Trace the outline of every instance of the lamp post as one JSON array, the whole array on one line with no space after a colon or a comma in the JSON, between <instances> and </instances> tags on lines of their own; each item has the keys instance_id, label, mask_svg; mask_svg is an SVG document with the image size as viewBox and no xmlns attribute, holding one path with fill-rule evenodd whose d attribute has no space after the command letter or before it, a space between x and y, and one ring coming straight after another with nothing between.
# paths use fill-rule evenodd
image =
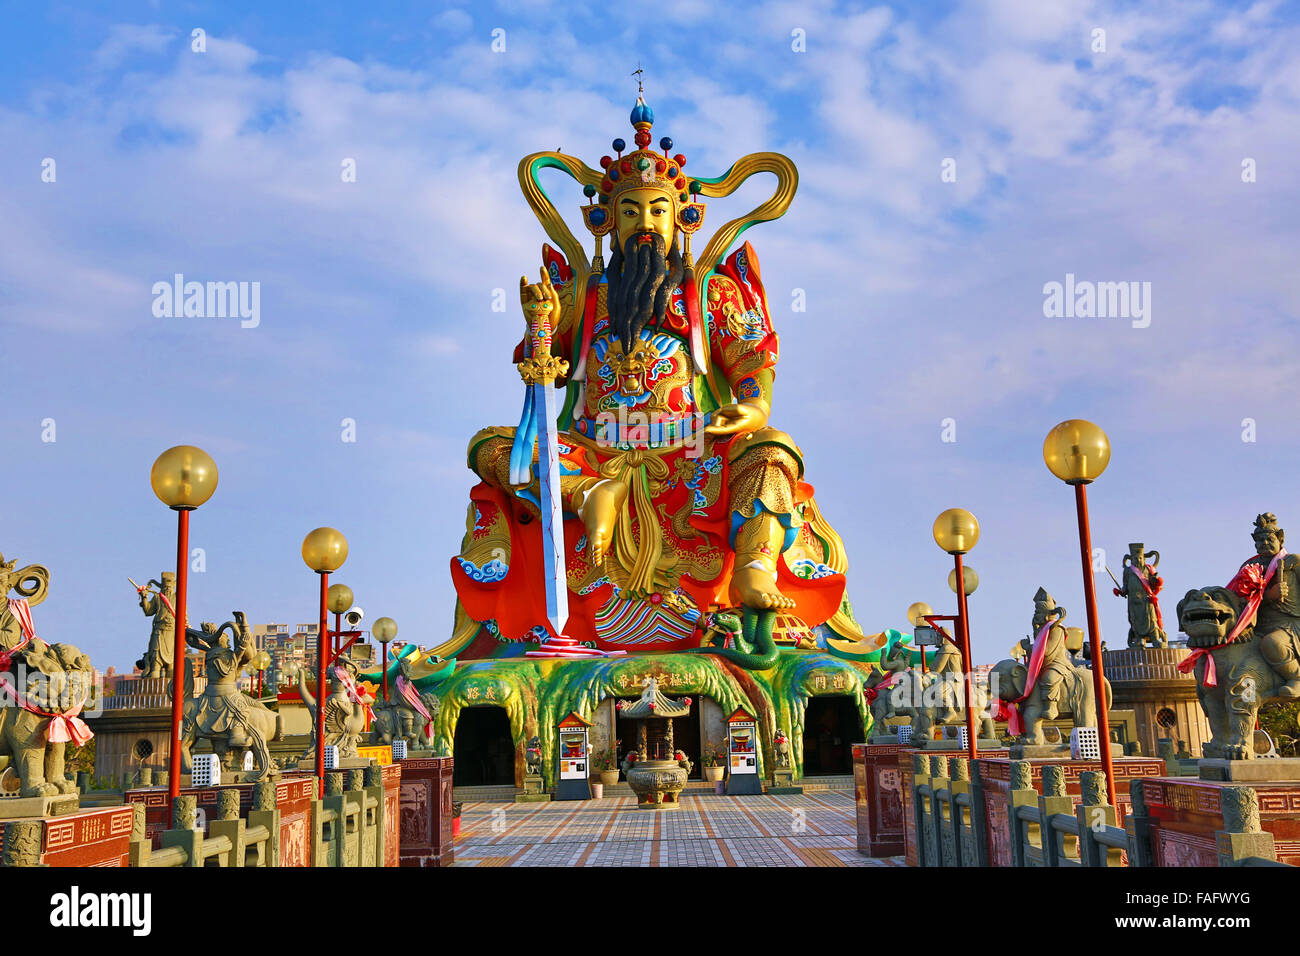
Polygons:
<instances>
[{"instance_id":1,"label":"lamp post","mask_svg":"<svg viewBox=\"0 0 1300 956\"><path fill-rule=\"evenodd\" d=\"M258 685L257 696L260 701L264 692L264 677L266 669L271 664L271 657L269 653L263 649L253 658L252 663L258 672Z\"/></svg>"},{"instance_id":2,"label":"lamp post","mask_svg":"<svg viewBox=\"0 0 1300 956\"><path fill-rule=\"evenodd\" d=\"M374 638L381 642L383 649L381 653L381 669L383 685L383 697L385 701L389 700L387 673L387 649L389 642L394 640L398 632L398 628L394 620L389 617L380 617L374 621L371 627L371 633Z\"/></svg>"},{"instance_id":3,"label":"lamp post","mask_svg":"<svg viewBox=\"0 0 1300 956\"><path fill-rule=\"evenodd\" d=\"M327 600L329 611L335 615L335 626L333 634L333 654L337 655L339 648L339 634L341 630L341 615L353 607L354 601L354 595L352 589L345 584L336 583L329 586L327 594Z\"/></svg>"},{"instance_id":4,"label":"lamp post","mask_svg":"<svg viewBox=\"0 0 1300 956\"><path fill-rule=\"evenodd\" d=\"M310 532L304 539L301 550L304 561L320 577L316 706L316 771L319 781L319 794L322 798L325 793L324 742L324 719L327 690L327 664L329 656L328 603L329 574L343 565L348 555L348 544L343 534L334 528L322 527Z\"/></svg>"},{"instance_id":5,"label":"lamp post","mask_svg":"<svg viewBox=\"0 0 1300 956\"><path fill-rule=\"evenodd\" d=\"M1111 806L1116 806L1116 799L1103 665L1092 563L1092 548L1087 503L1086 486L1102 474L1108 465L1111 452L1109 439L1100 427L1085 420L1067 420L1054 427L1047 435L1043 447L1043 458L1048 469L1058 478L1074 487L1091 657L1091 664L1096 705L1100 755L1106 777L1108 799Z\"/></svg>"},{"instance_id":6,"label":"lamp post","mask_svg":"<svg viewBox=\"0 0 1300 956\"><path fill-rule=\"evenodd\" d=\"M906 617L914 629L924 623L924 619L934 613L930 605L924 602L915 602L907 608ZM925 648L921 647L921 673L926 673Z\"/></svg>"},{"instance_id":7,"label":"lamp post","mask_svg":"<svg viewBox=\"0 0 1300 956\"><path fill-rule=\"evenodd\" d=\"M974 589L966 590L970 583L964 574L962 556L974 547L980 536L979 523L971 513L963 509L955 508L942 512L936 519L933 526L933 537L939 547L954 557L954 582L961 581L964 586L959 589L955 588L958 606L957 632L964 673L966 724L968 736L967 754L970 761L977 758L977 743L974 720L974 702L967 602L967 595Z\"/></svg>"},{"instance_id":8,"label":"lamp post","mask_svg":"<svg viewBox=\"0 0 1300 956\"><path fill-rule=\"evenodd\" d=\"M174 629L170 767L168 780L169 800L174 803L179 794L182 769L181 736L185 670L187 580L189 543L189 513L206 502L215 491L218 481L218 471L214 461L206 452L194 446L180 445L164 451L155 461L151 469L150 480L153 491L164 504L178 513L176 575L176 600L173 609Z\"/></svg>"},{"instance_id":9,"label":"lamp post","mask_svg":"<svg viewBox=\"0 0 1300 956\"><path fill-rule=\"evenodd\" d=\"M977 590L979 583L979 577L974 568L968 565L964 565L962 571L965 595L968 597ZM957 591L957 573L955 569L948 574L948 585L955 595Z\"/></svg>"}]
</instances>

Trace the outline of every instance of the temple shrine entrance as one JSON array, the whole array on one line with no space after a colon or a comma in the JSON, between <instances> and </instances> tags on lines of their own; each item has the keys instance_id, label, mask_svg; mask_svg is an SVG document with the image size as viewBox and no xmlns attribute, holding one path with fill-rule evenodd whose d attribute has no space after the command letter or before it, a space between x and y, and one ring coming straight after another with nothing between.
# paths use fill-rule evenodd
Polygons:
<instances>
[{"instance_id":1,"label":"temple shrine entrance","mask_svg":"<svg viewBox=\"0 0 1300 956\"><path fill-rule=\"evenodd\" d=\"M684 695L693 697L689 713L683 717L674 718L673 725L675 748L681 751L692 763L692 770L687 779L702 779L701 759L702 751L701 745L700 698L693 695ZM620 764L626 754L637 747L638 721L621 719L616 716L617 751L616 762ZM667 760L667 720L651 720L646 722L648 750L651 759L662 753ZM622 698L630 702L636 698Z\"/></svg>"},{"instance_id":2,"label":"temple shrine entrance","mask_svg":"<svg viewBox=\"0 0 1300 956\"><path fill-rule=\"evenodd\" d=\"M858 712L853 697L842 695L810 698L806 709L803 742L804 776L845 775L852 773L852 744L864 742L864 736Z\"/></svg>"},{"instance_id":3,"label":"temple shrine entrance","mask_svg":"<svg viewBox=\"0 0 1300 956\"><path fill-rule=\"evenodd\" d=\"M512 786L515 782L514 773L515 745L512 738L509 718L504 708L497 706L475 706L462 709L456 727L453 748L453 786Z\"/></svg>"}]
</instances>

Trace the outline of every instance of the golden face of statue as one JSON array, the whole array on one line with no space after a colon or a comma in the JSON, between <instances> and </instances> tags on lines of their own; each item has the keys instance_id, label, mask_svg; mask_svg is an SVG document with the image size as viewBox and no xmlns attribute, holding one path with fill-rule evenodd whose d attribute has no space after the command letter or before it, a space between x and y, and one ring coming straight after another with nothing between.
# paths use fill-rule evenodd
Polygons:
<instances>
[{"instance_id":1,"label":"golden face of statue","mask_svg":"<svg viewBox=\"0 0 1300 956\"><path fill-rule=\"evenodd\" d=\"M629 189L620 193L615 201L616 209L615 214L619 247L623 246L629 236L644 233L654 233L663 237L666 247L672 244L675 228L675 213L673 199L666 190L651 187Z\"/></svg>"}]
</instances>

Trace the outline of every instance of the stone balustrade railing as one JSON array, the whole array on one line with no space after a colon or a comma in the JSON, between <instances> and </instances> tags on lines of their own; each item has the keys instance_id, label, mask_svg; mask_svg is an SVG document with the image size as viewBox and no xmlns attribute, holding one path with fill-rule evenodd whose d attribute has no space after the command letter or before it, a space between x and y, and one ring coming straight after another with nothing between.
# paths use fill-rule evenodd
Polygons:
<instances>
[{"instance_id":1,"label":"stone balustrade railing","mask_svg":"<svg viewBox=\"0 0 1300 956\"><path fill-rule=\"evenodd\" d=\"M1013 760L1007 823L1012 865L1028 867L1108 867L1153 865L1152 821L1145 808L1141 778L1130 780L1131 804L1123 826L1117 825L1116 808L1106 803L1106 775L1098 770L1080 773L1080 802L1067 794L1063 767L1047 766L1042 769L1042 794L1033 788L1030 764ZM914 815L918 863L922 866L960 866L987 865L988 825L984 815L970 810L980 804L978 781L973 788L967 758L930 754L914 754L912 789L909 811ZM1260 827L1258 799L1252 787L1226 787L1222 804L1222 829L1217 834L1219 866L1286 865L1277 862L1273 836Z\"/></svg>"}]
</instances>

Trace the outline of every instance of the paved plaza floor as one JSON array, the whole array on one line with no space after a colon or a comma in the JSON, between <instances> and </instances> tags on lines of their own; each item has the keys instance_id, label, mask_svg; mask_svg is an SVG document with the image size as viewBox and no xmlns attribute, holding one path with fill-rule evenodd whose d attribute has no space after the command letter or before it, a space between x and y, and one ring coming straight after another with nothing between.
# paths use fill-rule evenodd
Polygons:
<instances>
[{"instance_id":1,"label":"paved plaza floor","mask_svg":"<svg viewBox=\"0 0 1300 956\"><path fill-rule=\"evenodd\" d=\"M853 792L826 790L801 794L732 797L701 793L683 793L680 810L661 812L637 810L632 797L525 804L494 802L467 803L462 809L462 831L455 845L455 866L902 866L903 858L872 859L857 852Z\"/></svg>"}]
</instances>

